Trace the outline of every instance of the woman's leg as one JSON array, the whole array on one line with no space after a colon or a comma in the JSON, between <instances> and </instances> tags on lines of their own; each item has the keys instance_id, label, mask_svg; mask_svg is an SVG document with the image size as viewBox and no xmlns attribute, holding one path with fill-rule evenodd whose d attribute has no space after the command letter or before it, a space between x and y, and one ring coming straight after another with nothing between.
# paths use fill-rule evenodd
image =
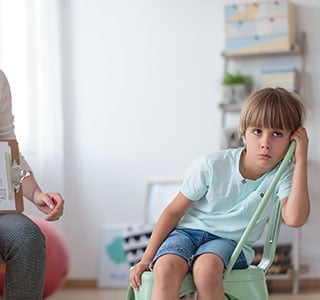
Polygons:
<instances>
[{"instance_id":1,"label":"woman's leg","mask_svg":"<svg viewBox=\"0 0 320 300\"><path fill-rule=\"evenodd\" d=\"M167 254L160 257L156 262L153 269L154 273L154 279L153 290L151 300L169 300L179 299L179 291L183 280L189 270L188 262L183 258L177 255L173 254Z\"/></svg>"},{"instance_id":2,"label":"woman's leg","mask_svg":"<svg viewBox=\"0 0 320 300\"><path fill-rule=\"evenodd\" d=\"M38 300L42 299L45 272L46 254L45 238L38 226L23 214L2 214L0 217L0 257L6 264L6 271L3 300Z\"/></svg>"},{"instance_id":3,"label":"woman's leg","mask_svg":"<svg viewBox=\"0 0 320 300\"><path fill-rule=\"evenodd\" d=\"M210 299L221 300L225 299L224 295L223 280L224 262L220 257L215 254L211 253L206 253L197 257L194 262L193 269L193 276L194 280L197 290L197 299L200 300Z\"/></svg>"}]
</instances>

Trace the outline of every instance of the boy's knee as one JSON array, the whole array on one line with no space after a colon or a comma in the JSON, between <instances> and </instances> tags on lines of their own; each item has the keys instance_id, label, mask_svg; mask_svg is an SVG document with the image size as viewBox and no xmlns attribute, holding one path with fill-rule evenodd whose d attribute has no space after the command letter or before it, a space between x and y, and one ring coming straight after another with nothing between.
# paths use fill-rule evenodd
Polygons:
<instances>
[{"instance_id":1,"label":"boy's knee","mask_svg":"<svg viewBox=\"0 0 320 300\"><path fill-rule=\"evenodd\" d=\"M193 268L193 274L194 280L197 286L207 289L211 289L215 287L215 284L220 285L222 281L224 267L223 263L221 259L215 255L209 254L205 254L198 257L195 262Z\"/></svg>"},{"instance_id":2,"label":"boy's knee","mask_svg":"<svg viewBox=\"0 0 320 300\"><path fill-rule=\"evenodd\" d=\"M187 261L180 257L175 255L166 255L164 256L159 258L154 267L154 274L156 279L162 282L167 282L169 283L178 280L178 281L183 280L187 273L189 268L188 265Z\"/></svg>"}]
</instances>

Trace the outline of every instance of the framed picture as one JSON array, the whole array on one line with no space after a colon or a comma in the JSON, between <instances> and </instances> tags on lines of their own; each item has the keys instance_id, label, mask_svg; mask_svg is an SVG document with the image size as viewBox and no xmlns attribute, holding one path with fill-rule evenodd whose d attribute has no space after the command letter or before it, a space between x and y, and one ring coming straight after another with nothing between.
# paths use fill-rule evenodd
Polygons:
<instances>
[{"instance_id":1,"label":"framed picture","mask_svg":"<svg viewBox=\"0 0 320 300\"><path fill-rule=\"evenodd\" d=\"M161 213L164 209L173 199L179 191L183 180L169 180L167 181L159 181L149 182L147 188L147 192L145 206L145 224L152 224L156 223Z\"/></svg>"},{"instance_id":2,"label":"framed picture","mask_svg":"<svg viewBox=\"0 0 320 300\"><path fill-rule=\"evenodd\" d=\"M124 230L122 235L123 239L123 247L128 263L132 266L140 261L147 246L155 224L157 222L160 215L164 209L173 199L177 194L179 192L182 181L176 180L171 180L167 181L159 181L149 182L147 185L147 189L144 214L144 224L130 225Z\"/></svg>"}]
</instances>

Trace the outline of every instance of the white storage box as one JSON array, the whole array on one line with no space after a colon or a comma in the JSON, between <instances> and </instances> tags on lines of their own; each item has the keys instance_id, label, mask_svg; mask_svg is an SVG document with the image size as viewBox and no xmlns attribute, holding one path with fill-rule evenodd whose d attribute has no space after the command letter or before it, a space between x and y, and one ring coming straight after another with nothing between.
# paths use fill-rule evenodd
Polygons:
<instances>
[{"instance_id":1,"label":"white storage box","mask_svg":"<svg viewBox=\"0 0 320 300\"><path fill-rule=\"evenodd\" d=\"M123 237L122 239L123 232L129 225L116 225L108 226L106 225L101 228L100 237L100 254L99 267L98 286L104 288L110 288L128 287L128 282L129 264L126 259L126 255L123 249Z\"/></svg>"}]
</instances>

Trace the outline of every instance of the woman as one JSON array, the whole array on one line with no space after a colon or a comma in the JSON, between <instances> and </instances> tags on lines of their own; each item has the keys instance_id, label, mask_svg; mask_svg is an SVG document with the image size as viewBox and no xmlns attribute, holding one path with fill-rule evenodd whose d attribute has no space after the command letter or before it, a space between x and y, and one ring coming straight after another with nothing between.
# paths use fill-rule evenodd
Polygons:
<instances>
[{"instance_id":1,"label":"woman","mask_svg":"<svg viewBox=\"0 0 320 300\"><path fill-rule=\"evenodd\" d=\"M6 263L6 272L3 299L8 300L38 300L42 299L42 295L45 275L45 266L46 258L45 239L39 227L31 220L23 214L0 214L0 262ZM60 194L56 193L46 193L41 190L28 164L20 153L20 165L32 174L23 181L22 186L23 192L23 196L33 203L39 210L46 214L46 221L54 221L59 219L63 215L64 201ZM11 92L8 81L4 73L0 69L0 140L12 140L16 139L14 131L14 118L12 114Z\"/></svg>"}]
</instances>

